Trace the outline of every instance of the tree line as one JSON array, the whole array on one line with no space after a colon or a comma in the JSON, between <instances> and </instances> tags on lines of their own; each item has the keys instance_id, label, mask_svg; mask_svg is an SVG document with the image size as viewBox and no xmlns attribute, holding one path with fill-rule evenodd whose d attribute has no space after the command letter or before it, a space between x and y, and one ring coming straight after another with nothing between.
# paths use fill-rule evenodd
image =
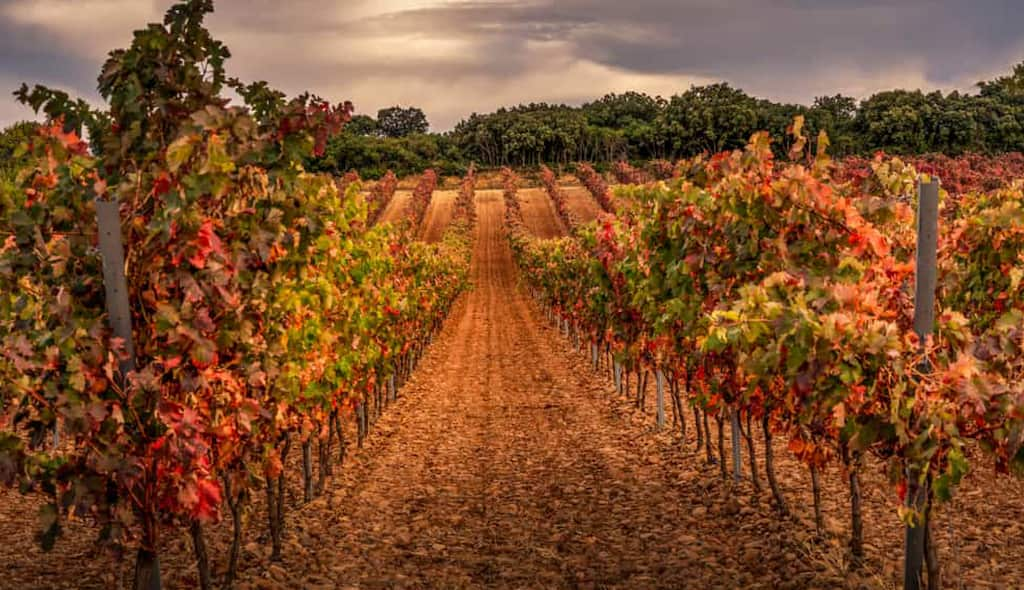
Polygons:
<instances>
[{"instance_id":1,"label":"tree line","mask_svg":"<svg viewBox=\"0 0 1024 590\"><path fill-rule=\"evenodd\" d=\"M310 169L341 174L354 169L364 178L379 178L389 169L402 176L433 168L443 175L464 174L472 161L485 168L505 166L521 167L589 161L601 166L619 160L640 161L681 158L743 147L752 134L762 130L780 138L797 115L804 116L806 130L812 138L822 129L829 135L831 153L839 157L883 151L892 154L942 153L947 154L1024 152L1024 61L1005 76L979 83L976 93L905 90L881 91L861 101L840 94L818 97L809 105L782 103L752 96L726 83L697 86L667 98L634 91L607 95L579 106L542 103L518 105L483 114L474 113L445 133L431 133L424 110L414 106L382 108L376 116L356 115L344 133L331 140L324 155L309 163ZM783 152L789 147L781 143L775 148Z\"/></svg>"},{"instance_id":2,"label":"tree line","mask_svg":"<svg viewBox=\"0 0 1024 590\"><path fill-rule=\"evenodd\" d=\"M726 83L697 86L667 98L634 91L607 95L579 106L542 103L525 104L482 114L474 113L446 133L426 133L427 121L423 111L415 107L384 109L377 117L357 116L350 127L329 146L327 155L316 165L339 173L354 168L365 176L376 177L390 167L400 174L417 172L428 167L452 174L462 172L471 161L483 167L520 167L588 161L603 165L618 160L676 159L743 147L753 133L763 130L782 138L796 115L803 115L808 134L815 138L819 129L828 132L831 153L840 156L885 152L893 154L943 153L950 155L1024 151L1024 62L1005 76L979 83L977 93L906 90L881 91L861 101L840 94L818 97L809 105L782 103L752 96ZM785 151L789 147L779 143L777 149Z\"/></svg>"}]
</instances>

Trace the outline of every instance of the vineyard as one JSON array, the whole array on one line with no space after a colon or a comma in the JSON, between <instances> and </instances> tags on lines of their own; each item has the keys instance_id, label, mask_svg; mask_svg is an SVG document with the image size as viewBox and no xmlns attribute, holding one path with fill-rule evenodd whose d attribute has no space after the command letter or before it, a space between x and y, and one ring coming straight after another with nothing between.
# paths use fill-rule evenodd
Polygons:
<instances>
[{"instance_id":1,"label":"vineyard","mask_svg":"<svg viewBox=\"0 0 1024 590\"><path fill-rule=\"evenodd\" d=\"M472 165L455 180L430 169L407 179L387 170L376 182L306 170L350 121L354 107L228 77L229 51L203 27L213 2L190 0L172 6L162 23L137 32L130 47L111 53L99 76L101 108L44 86L22 87L17 98L47 119L22 147L13 189L0 189L0 533L0 588L582 587L587 588L1003 588L1024 585L1024 351L1024 161L1019 154L831 159L825 134L810 140L798 115L784 138L755 133L745 148L676 161L616 162L606 174L586 161L555 169L480 171Z\"/></svg>"},{"instance_id":2,"label":"vineyard","mask_svg":"<svg viewBox=\"0 0 1024 590\"><path fill-rule=\"evenodd\" d=\"M546 317L589 358L595 371L607 370L617 392L646 409L650 381L654 381L657 429L666 428L667 403L679 438L687 438L687 414L693 411L694 451L736 484L747 478L755 495L767 493L780 516L791 512L776 473L774 436L784 435L786 449L806 467L811 483L815 535L826 537L820 474L834 465L847 481L848 511L847 565L856 569L866 559L861 475L866 468L886 473L892 492L894 512L907 528L906 559L927 572L907 566L905 587L942 587L934 520L973 467L1018 474L1024 466L1024 392L1020 385L1021 340L1020 243L1024 221L1020 203L1019 159L937 158L830 161L819 138L817 153L805 153L800 118L796 119L789 162L775 162L767 134L755 135L745 150L676 164L672 182L642 185L648 176L623 162L613 172L627 187L613 194L604 178L587 164L576 166L579 179L606 213L595 224L579 225L548 168L542 174L545 188L571 236L543 241L526 232L515 196L513 171L506 171L510 247ZM926 184L937 197L937 183L928 174L952 180L937 212L942 229L932 246L939 304L921 328L914 286L923 243L916 241Z\"/></svg>"}]
</instances>

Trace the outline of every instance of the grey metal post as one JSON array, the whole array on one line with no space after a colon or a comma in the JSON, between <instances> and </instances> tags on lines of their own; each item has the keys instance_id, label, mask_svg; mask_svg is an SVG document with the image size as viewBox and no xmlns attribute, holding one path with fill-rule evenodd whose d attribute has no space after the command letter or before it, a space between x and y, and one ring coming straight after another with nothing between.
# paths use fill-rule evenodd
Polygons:
<instances>
[{"instance_id":1,"label":"grey metal post","mask_svg":"<svg viewBox=\"0 0 1024 590\"><path fill-rule=\"evenodd\" d=\"M928 335L933 332L935 317L935 294L937 282L938 211L940 182L938 178L933 178L928 182L919 182L917 227L918 233L916 259L914 329L921 341L923 347ZM929 491L919 483L921 474L917 467L908 466L906 475L908 479L907 505L923 516L912 526L907 526L905 532L905 556L904 589L909 590L920 590L922 586L921 574L924 562L926 523L923 517ZM926 360L923 370L929 370Z\"/></svg>"},{"instance_id":2,"label":"grey metal post","mask_svg":"<svg viewBox=\"0 0 1024 590\"><path fill-rule=\"evenodd\" d=\"M734 482L739 483L742 478L742 468L740 436L739 429L740 424L737 410L734 407L731 411L731 434L732 454Z\"/></svg>"},{"instance_id":3,"label":"grey metal post","mask_svg":"<svg viewBox=\"0 0 1024 590\"><path fill-rule=\"evenodd\" d=\"M938 205L940 184L937 178L930 182L919 184L918 236L916 260L914 329L923 342L933 332L935 313L935 294L937 283L938 213Z\"/></svg>"},{"instance_id":4,"label":"grey metal post","mask_svg":"<svg viewBox=\"0 0 1024 590\"><path fill-rule=\"evenodd\" d=\"M658 431L659 430L663 429L665 424L665 414L664 393L665 377L661 367L656 370L656 419Z\"/></svg>"},{"instance_id":5,"label":"grey metal post","mask_svg":"<svg viewBox=\"0 0 1024 590\"><path fill-rule=\"evenodd\" d=\"M123 340L127 357L118 363L122 380L135 368L135 354L133 342L131 318L125 269L124 247L122 241L119 207L119 202L96 199L95 203L99 234L99 247L102 258L103 276L105 292L105 301L109 324L114 335Z\"/></svg>"},{"instance_id":6,"label":"grey metal post","mask_svg":"<svg viewBox=\"0 0 1024 590\"><path fill-rule=\"evenodd\" d=\"M125 270L124 247L121 234L120 205L116 199L111 201L96 199L95 203L99 236L98 241L101 256L106 308L108 319L113 335L123 341L125 357L119 361L117 380L119 385L126 388L128 375L137 367L133 339L131 314ZM159 590L162 586L160 563L156 554L151 554L151 570L141 584L151 590ZM140 561L144 552L140 551Z\"/></svg>"}]
</instances>

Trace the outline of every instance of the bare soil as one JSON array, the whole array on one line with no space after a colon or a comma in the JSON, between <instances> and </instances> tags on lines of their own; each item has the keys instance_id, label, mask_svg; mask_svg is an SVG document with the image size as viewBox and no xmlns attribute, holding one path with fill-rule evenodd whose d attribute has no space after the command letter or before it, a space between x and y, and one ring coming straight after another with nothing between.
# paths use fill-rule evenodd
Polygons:
<instances>
[{"instance_id":1,"label":"bare soil","mask_svg":"<svg viewBox=\"0 0 1024 590\"><path fill-rule=\"evenodd\" d=\"M400 220L405 216L407 206L411 199L411 191L405 190L397 190L394 194L379 218L378 223L394 223Z\"/></svg>"},{"instance_id":2,"label":"bare soil","mask_svg":"<svg viewBox=\"0 0 1024 590\"><path fill-rule=\"evenodd\" d=\"M420 239L430 243L439 242L453 216L455 201L459 192L448 190L434 192L420 229Z\"/></svg>"},{"instance_id":3,"label":"bare soil","mask_svg":"<svg viewBox=\"0 0 1024 590\"><path fill-rule=\"evenodd\" d=\"M553 203L543 189L534 188L530 189L519 189L518 196L520 201L525 227L535 236L546 239L566 235L567 231L559 217Z\"/></svg>"},{"instance_id":4,"label":"bare soil","mask_svg":"<svg viewBox=\"0 0 1024 590\"><path fill-rule=\"evenodd\" d=\"M584 223L596 220L604 212L589 192L584 188L578 186L576 187L562 187L566 193L569 209L576 215L580 222Z\"/></svg>"}]
</instances>

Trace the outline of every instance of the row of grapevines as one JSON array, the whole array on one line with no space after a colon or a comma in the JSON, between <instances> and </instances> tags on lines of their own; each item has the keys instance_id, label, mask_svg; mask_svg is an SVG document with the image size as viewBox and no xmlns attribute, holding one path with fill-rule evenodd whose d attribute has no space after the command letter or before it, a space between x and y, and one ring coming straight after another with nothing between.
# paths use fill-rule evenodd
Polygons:
<instances>
[{"instance_id":1,"label":"row of grapevines","mask_svg":"<svg viewBox=\"0 0 1024 590\"><path fill-rule=\"evenodd\" d=\"M751 420L761 420L768 452L773 432L786 435L789 449L812 470L813 481L828 464L838 461L849 475L852 493L853 555L861 557L858 471L867 453L883 459L899 496L925 489L935 501L949 499L968 466L965 444L975 440L994 453L999 468L1021 467L1024 399L1019 379L1022 324L1020 286L1021 184L1003 192L961 199L954 223L945 225L940 244L940 306L935 335L923 344L912 330L915 233L913 208L904 195L914 194L917 171L896 159L878 163L867 182L849 182L825 154L826 138L819 139L819 153L805 157L798 119L790 162L776 162L766 133L755 135L746 149L680 163L680 180L626 189L623 200L630 209L582 229L574 242L512 239L518 261L544 304L615 355L617 365L640 378L650 370L667 373L674 404L690 404L698 410L698 437L711 457L707 414L740 430L753 450ZM778 508L786 509L767 453L766 471ZM908 523L920 522L930 504L899 511ZM751 452L753 484L760 486ZM821 527L820 502L816 492L816 517ZM724 456L719 426L719 457Z\"/></svg>"},{"instance_id":2,"label":"row of grapevines","mask_svg":"<svg viewBox=\"0 0 1024 590\"><path fill-rule=\"evenodd\" d=\"M977 154L969 154L953 157L937 154L906 157L902 159L920 172L935 175L942 179L943 187L952 194L984 192L1008 187L1013 179L1024 177L1024 155L1016 153L989 156ZM872 158L850 157L843 160L839 173L855 181L859 181L870 177L873 166L888 159L882 152Z\"/></svg>"},{"instance_id":3,"label":"row of grapevines","mask_svg":"<svg viewBox=\"0 0 1024 590\"><path fill-rule=\"evenodd\" d=\"M348 187L353 184L362 182L360 177L357 171L353 170L346 173L335 181L339 192L344 193L346 192Z\"/></svg>"},{"instance_id":4,"label":"row of grapevines","mask_svg":"<svg viewBox=\"0 0 1024 590\"><path fill-rule=\"evenodd\" d=\"M201 582L209 585L202 526L219 520L223 502L231 509L235 531L228 572L236 570L243 514L257 490L265 490L274 558L280 557L285 461L293 442L303 449L303 473L307 499L330 470L330 446L341 436L339 416L355 411L362 436L373 412L394 395L394 376L405 377L468 279L468 232L456 226L438 246L416 243L407 228L369 227L366 204L354 179L343 194L333 178L305 173L300 162L324 149L327 139L347 122L352 105L333 106L308 94L289 101L262 83L243 85L225 76L223 66L230 53L202 27L212 2L191 0L172 6L163 23L137 32L130 48L111 53L100 77L100 92L109 106L100 112L47 88L22 89L21 99L54 119L27 147L33 163L19 174L21 190L5 197L0 219L0 341L0 481L44 497L39 536L45 548L52 546L67 518L84 518L96 525L102 542L139 546L136 587L159 587L158 549L162 533L181 526L191 532L200 560ZM133 333L131 343L114 337L107 324L102 260L97 249L96 198L119 203ZM230 83L246 101L247 107L230 106L221 93ZM319 450L320 478L313 480L312 448ZM88 126L89 145L70 128ZM47 443L54 431L67 438L61 445ZM130 356L134 369L121 374Z\"/></svg>"},{"instance_id":5,"label":"row of grapevines","mask_svg":"<svg viewBox=\"0 0 1024 590\"><path fill-rule=\"evenodd\" d=\"M406 210L406 216L410 222L415 227L420 227L429 208L433 193L437 185L437 175L432 169L428 169L422 175L420 180L413 191L411 200Z\"/></svg>"},{"instance_id":6,"label":"row of grapevines","mask_svg":"<svg viewBox=\"0 0 1024 590\"><path fill-rule=\"evenodd\" d=\"M521 205L518 199L518 189L521 181L518 175L509 167L504 167L501 171L503 197L506 213L506 218L509 224L515 223L521 225L523 224L523 217Z\"/></svg>"},{"instance_id":7,"label":"row of grapevines","mask_svg":"<svg viewBox=\"0 0 1024 590\"><path fill-rule=\"evenodd\" d=\"M475 221L476 217L475 202L475 192L476 182L475 167L471 164L465 177L461 180L457 197L455 204L455 219L464 218L471 222Z\"/></svg>"},{"instance_id":8,"label":"row of grapevines","mask_svg":"<svg viewBox=\"0 0 1024 590\"><path fill-rule=\"evenodd\" d=\"M554 204L557 214L569 233L573 233L579 225L579 221L568 205L568 201L567 196L559 185L557 176L551 169L542 164L540 180L547 194Z\"/></svg>"},{"instance_id":9,"label":"row of grapevines","mask_svg":"<svg viewBox=\"0 0 1024 590\"><path fill-rule=\"evenodd\" d=\"M624 184L628 185L635 184L645 184L651 180L646 172L636 168L625 161L616 161L613 166L612 172L616 180L620 184ZM671 178L671 172L669 172L668 178Z\"/></svg>"},{"instance_id":10,"label":"row of grapevines","mask_svg":"<svg viewBox=\"0 0 1024 590\"><path fill-rule=\"evenodd\" d=\"M584 186L591 194L605 212L615 212L615 199L610 188L602 175L598 172L588 163L582 162L577 164L576 169L576 173L577 177Z\"/></svg>"},{"instance_id":11,"label":"row of grapevines","mask_svg":"<svg viewBox=\"0 0 1024 590\"><path fill-rule=\"evenodd\" d=\"M379 179L370 190L368 201L370 206L370 212L368 218L370 225L375 225L378 221L393 197L398 187L398 180L395 174L391 170L387 170L384 176Z\"/></svg>"},{"instance_id":12,"label":"row of grapevines","mask_svg":"<svg viewBox=\"0 0 1024 590\"><path fill-rule=\"evenodd\" d=\"M967 154L953 157L940 154L931 154L903 157L902 161L913 166L917 171L941 178L945 190L953 194L985 192L1008 187L1011 181L1024 175L1024 155L1016 153L989 156L980 154ZM653 180L669 180L676 176L676 164L662 159L649 162L647 171L636 168L624 161L615 162L612 171L619 184L644 184ZM846 158L839 163L836 172L837 178L857 182L869 180L873 177L873 168L890 160L884 153L878 153L872 158L853 156ZM680 160L679 164L687 165L687 160Z\"/></svg>"},{"instance_id":13,"label":"row of grapevines","mask_svg":"<svg viewBox=\"0 0 1024 590\"><path fill-rule=\"evenodd\" d=\"M671 180L675 175L676 168L675 164L667 160L660 159L652 161L649 165L650 173L654 180Z\"/></svg>"}]
</instances>

